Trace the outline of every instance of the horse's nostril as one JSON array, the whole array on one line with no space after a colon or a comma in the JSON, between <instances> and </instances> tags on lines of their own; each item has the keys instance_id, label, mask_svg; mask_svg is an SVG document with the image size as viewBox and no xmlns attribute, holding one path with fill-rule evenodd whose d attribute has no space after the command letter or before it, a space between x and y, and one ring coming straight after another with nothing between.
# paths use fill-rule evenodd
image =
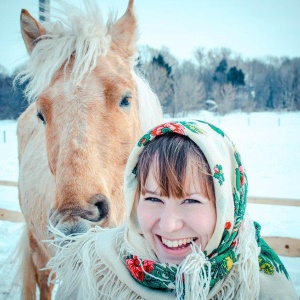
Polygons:
<instances>
[{"instance_id":1,"label":"horse's nostril","mask_svg":"<svg viewBox=\"0 0 300 300\"><path fill-rule=\"evenodd\" d=\"M99 219L98 221L102 219L103 219L108 216L109 211L109 207L108 202L104 200L104 201L99 202L95 203L96 208L97 207L99 214Z\"/></svg>"},{"instance_id":2,"label":"horse's nostril","mask_svg":"<svg viewBox=\"0 0 300 300\"><path fill-rule=\"evenodd\" d=\"M90 200L91 204L93 204L96 206L97 210L98 217L92 220L89 221L92 221L97 222L107 217L109 213L109 204L107 197L102 194L97 194L93 196L92 196Z\"/></svg>"}]
</instances>

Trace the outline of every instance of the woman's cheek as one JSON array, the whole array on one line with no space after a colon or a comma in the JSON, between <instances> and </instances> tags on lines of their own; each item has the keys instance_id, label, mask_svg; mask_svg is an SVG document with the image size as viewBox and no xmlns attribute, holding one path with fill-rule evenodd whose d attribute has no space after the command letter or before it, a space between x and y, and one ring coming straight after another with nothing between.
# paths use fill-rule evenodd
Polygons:
<instances>
[{"instance_id":1,"label":"woman's cheek","mask_svg":"<svg viewBox=\"0 0 300 300\"><path fill-rule=\"evenodd\" d=\"M142 203L138 205L137 211L137 215L139 223L144 234L149 231L150 232L153 227L154 227L157 220L158 218L159 220L159 209L156 208L152 205L146 205L149 203Z\"/></svg>"},{"instance_id":2,"label":"woman's cheek","mask_svg":"<svg viewBox=\"0 0 300 300\"><path fill-rule=\"evenodd\" d=\"M147 205L142 201L144 200L140 200L140 201L137 208L137 215L139 223L142 229L143 230L146 226L147 228L147 224L149 221L149 208L147 211Z\"/></svg>"}]
</instances>

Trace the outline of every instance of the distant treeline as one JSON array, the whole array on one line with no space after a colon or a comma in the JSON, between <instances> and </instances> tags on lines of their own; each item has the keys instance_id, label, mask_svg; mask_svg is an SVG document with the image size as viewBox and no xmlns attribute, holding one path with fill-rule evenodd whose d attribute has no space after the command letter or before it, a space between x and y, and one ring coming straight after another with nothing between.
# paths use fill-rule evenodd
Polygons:
<instances>
[{"instance_id":1,"label":"distant treeline","mask_svg":"<svg viewBox=\"0 0 300 300\"><path fill-rule=\"evenodd\" d=\"M0 120L7 119L17 119L21 113L25 110L28 105L23 93L25 85L19 85L13 86L13 82L15 75L9 75L4 68L0 64Z\"/></svg>"},{"instance_id":2,"label":"distant treeline","mask_svg":"<svg viewBox=\"0 0 300 300\"><path fill-rule=\"evenodd\" d=\"M277 58L271 57L263 60L253 59L245 59L234 54L230 49L224 48L207 51L203 48L196 49L193 60L179 62L167 49L157 50L145 46L140 51L139 62L138 66L149 81L153 89L157 94L164 108L164 111L172 116L184 115L191 111L203 109L212 110L220 114L225 114L233 110L250 111L280 110L291 111L300 110L300 58Z\"/></svg>"},{"instance_id":3,"label":"distant treeline","mask_svg":"<svg viewBox=\"0 0 300 300\"><path fill-rule=\"evenodd\" d=\"M185 115L192 111L207 109L223 115L234 110L248 111L291 111L300 110L300 58L277 58L271 57L264 59L244 59L226 48L216 49L207 51L202 48L196 50L193 59L181 62L170 53L168 49L157 50L146 46L140 48L137 67L149 82L152 88L157 94L165 112L172 116ZM16 119L28 105L22 93L26 85L13 87L14 75L8 75L4 68L0 66L0 119Z\"/></svg>"}]
</instances>

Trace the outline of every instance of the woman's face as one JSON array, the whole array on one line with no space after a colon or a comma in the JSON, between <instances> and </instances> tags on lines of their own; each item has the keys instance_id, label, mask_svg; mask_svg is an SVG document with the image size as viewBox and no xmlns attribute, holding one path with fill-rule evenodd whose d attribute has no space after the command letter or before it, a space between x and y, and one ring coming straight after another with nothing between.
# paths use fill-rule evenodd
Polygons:
<instances>
[{"instance_id":1,"label":"woman's face","mask_svg":"<svg viewBox=\"0 0 300 300\"><path fill-rule=\"evenodd\" d=\"M200 183L201 178L193 166L188 173L185 188L188 196L183 199L175 199L162 196L155 178L152 166L147 179L145 189L145 195L140 195L137 210L138 220L142 230L144 237L153 249L160 262L178 264L192 251L190 245L192 241L201 246L203 252L214 231L216 223L216 211L214 201L209 199L205 198Z\"/></svg>"}]
</instances>

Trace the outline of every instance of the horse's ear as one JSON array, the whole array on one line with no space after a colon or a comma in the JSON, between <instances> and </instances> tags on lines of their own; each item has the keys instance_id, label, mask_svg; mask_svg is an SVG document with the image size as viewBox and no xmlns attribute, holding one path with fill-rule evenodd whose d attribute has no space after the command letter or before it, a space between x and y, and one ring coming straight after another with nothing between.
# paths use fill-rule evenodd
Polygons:
<instances>
[{"instance_id":1,"label":"horse's ear","mask_svg":"<svg viewBox=\"0 0 300 300\"><path fill-rule=\"evenodd\" d=\"M137 32L137 22L134 10L133 3L134 5L134 0L129 0L128 6L126 11L124 15L110 28L110 34L112 38L112 42L111 49L120 53L125 59L129 59L133 57L136 53L137 49L136 50Z\"/></svg>"},{"instance_id":2,"label":"horse's ear","mask_svg":"<svg viewBox=\"0 0 300 300\"><path fill-rule=\"evenodd\" d=\"M21 33L26 46L27 50L29 54L31 53L36 43L38 38L46 33L45 29L37 20L33 18L27 10L23 9L22 9L20 17Z\"/></svg>"}]
</instances>

